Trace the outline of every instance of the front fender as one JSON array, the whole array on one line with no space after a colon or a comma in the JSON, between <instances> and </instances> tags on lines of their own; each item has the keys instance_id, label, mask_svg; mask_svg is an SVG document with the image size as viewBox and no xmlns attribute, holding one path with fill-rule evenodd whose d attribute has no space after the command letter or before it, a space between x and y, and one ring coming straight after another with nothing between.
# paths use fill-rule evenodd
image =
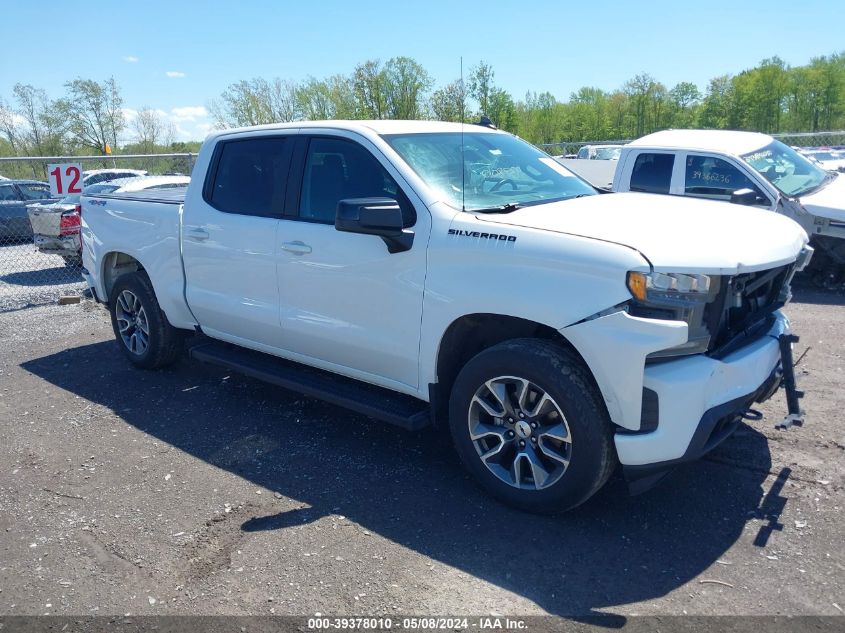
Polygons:
<instances>
[{"instance_id":1,"label":"front fender","mask_svg":"<svg viewBox=\"0 0 845 633\"><path fill-rule=\"evenodd\" d=\"M611 420L616 424L630 430L638 430L640 425L645 362L647 354L685 343L688 337L688 325L684 322L633 317L623 310L612 314L576 324L558 331L574 346L591 370L605 401Z\"/></svg>"}]
</instances>

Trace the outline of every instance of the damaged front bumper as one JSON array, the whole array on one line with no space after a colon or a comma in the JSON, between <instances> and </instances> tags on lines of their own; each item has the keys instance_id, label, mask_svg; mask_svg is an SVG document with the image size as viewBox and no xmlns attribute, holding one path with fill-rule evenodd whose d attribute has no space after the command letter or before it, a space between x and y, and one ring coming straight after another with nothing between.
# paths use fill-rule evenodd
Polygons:
<instances>
[{"instance_id":1,"label":"damaged front bumper","mask_svg":"<svg viewBox=\"0 0 845 633\"><path fill-rule=\"evenodd\" d=\"M791 345L798 338L791 336L788 319L781 312L775 312L772 325L763 336L725 357L717 359L702 355L646 367L643 387L656 393L657 409L656 429L648 432L619 432L614 439L630 490L634 494L647 490L677 465L700 458L730 436L754 404L768 400L782 385L787 388L790 412L781 425L786 426L802 421L797 401L802 394L795 389Z\"/></svg>"},{"instance_id":2,"label":"damaged front bumper","mask_svg":"<svg viewBox=\"0 0 845 633\"><path fill-rule=\"evenodd\" d=\"M716 358L701 353L656 363L645 363L648 354L686 340L686 323L635 318L624 313L615 313L562 330L591 368L607 405L612 420L618 428L615 438L616 451L632 492L641 492L655 483L675 465L699 458L729 436L752 406L771 397L782 384L791 388L790 407L793 422L800 419L792 371L791 344L793 340L788 319L782 312L776 311L771 314L771 324L765 332L724 357Z\"/></svg>"}]
</instances>

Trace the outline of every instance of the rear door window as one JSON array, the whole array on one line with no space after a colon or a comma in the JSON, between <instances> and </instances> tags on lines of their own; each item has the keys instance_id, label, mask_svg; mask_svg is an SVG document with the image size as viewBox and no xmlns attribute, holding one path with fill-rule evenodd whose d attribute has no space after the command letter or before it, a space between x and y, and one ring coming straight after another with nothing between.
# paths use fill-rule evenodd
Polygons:
<instances>
[{"instance_id":1,"label":"rear door window","mask_svg":"<svg viewBox=\"0 0 845 633\"><path fill-rule=\"evenodd\" d=\"M277 217L282 215L289 163L289 153L286 146L287 141L282 137L257 137L223 142L219 146L213 180L204 193L207 203L222 212L268 217Z\"/></svg>"},{"instance_id":2,"label":"rear door window","mask_svg":"<svg viewBox=\"0 0 845 633\"><path fill-rule=\"evenodd\" d=\"M51 197L49 185L37 183L19 183L19 187L26 200L31 200L46 199Z\"/></svg>"},{"instance_id":3,"label":"rear door window","mask_svg":"<svg viewBox=\"0 0 845 633\"><path fill-rule=\"evenodd\" d=\"M665 194L670 193L670 188L675 158L673 154L649 153L642 153L637 156L631 175L630 191Z\"/></svg>"}]
</instances>

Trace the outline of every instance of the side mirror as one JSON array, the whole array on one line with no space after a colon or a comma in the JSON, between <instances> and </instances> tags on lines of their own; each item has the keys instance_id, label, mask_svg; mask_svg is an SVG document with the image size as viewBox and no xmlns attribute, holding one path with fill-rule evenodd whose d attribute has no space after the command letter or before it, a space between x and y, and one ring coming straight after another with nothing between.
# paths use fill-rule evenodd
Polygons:
<instances>
[{"instance_id":1,"label":"side mirror","mask_svg":"<svg viewBox=\"0 0 845 633\"><path fill-rule=\"evenodd\" d=\"M753 190L749 188L744 188L732 192L730 199L730 203L750 206L755 205L758 201L758 194Z\"/></svg>"},{"instance_id":2,"label":"side mirror","mask_svg":"<svg viewBox=\"0 0 845 633\"><path fill-rule=\"evenodd\" d=\"M413 244L414 232L404 227L402 210L398 202L390 198L357 198L340 200L336 211L335 226L337 231L380 236L387 246L390 253L395 253L410 250Z\"/></svg>"}]
</instances>

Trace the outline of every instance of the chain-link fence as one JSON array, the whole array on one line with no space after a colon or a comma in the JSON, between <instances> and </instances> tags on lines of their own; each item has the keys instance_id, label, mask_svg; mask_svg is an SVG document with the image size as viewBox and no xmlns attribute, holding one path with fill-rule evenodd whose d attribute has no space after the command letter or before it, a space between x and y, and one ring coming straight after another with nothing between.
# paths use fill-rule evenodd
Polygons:
<instances>
[{"instance_id":1,"label":"chain-link fence","mask_svg":"<svg viewBox=\"0 0 845 633\"><path fill-rule=\"evenodd\" d=\"M47 164L81 163L83 167L83 187L90 192L106 192L121 186L135 189L183 186L189 180L196 154L171 154L96 156L67 156L0 158L0 233L0 312L56 301L62 295L79 294L85 288L81 273L81 256L79 195L51 199L46 178ZM139 177L143 173L160 178Z\"/></svg>"}]
</instances>

